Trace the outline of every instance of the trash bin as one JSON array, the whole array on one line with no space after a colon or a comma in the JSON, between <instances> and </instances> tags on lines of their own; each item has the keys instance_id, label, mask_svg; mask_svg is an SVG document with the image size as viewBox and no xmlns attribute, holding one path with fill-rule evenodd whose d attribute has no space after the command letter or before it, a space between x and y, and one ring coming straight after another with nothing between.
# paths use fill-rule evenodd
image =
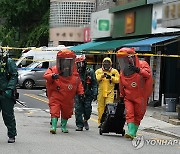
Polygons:
<instances>
[{"instance_id":1,"label":"trash bin","mask_svg":"<svg viewBox=\"0 0 180 154\"><path fill-rule=\"evenodd\" d=\"M176 98L165 98L166 106L166 111L169 112L176 112Z\"/></svg>"}]
</instances>

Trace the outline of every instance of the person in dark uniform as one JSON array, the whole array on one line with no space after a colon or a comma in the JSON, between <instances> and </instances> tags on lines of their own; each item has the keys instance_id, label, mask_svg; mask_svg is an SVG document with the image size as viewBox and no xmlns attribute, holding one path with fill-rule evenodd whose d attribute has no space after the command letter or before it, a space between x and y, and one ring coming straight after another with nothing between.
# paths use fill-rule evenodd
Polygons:
<instances>
[{"instance_id":1,"label":"person in dark uniform","mask_svg":"<svg viewBox=\"0 0 180 154\"><path fill-rule=\"evenodd\" d=\"M9 138L8 141L8 143L14 143L15 141L15 137L17 134L16 128L16 124L14 112L14 103L15 105L14 93L18 79L18 75L17 68L15 63L12 59L7 57L7 55L3 55L6 53L4 51L0 51L0 111L2 111L2 115L4 123L6 126L8 131L7 134Z\"/></svg>"},{"instance_id":2,"label":"person in dark uniform","mask_svg":"<svg viewBox=\"0 0 180 154\"><path fill-rule=\"evenodd\" d=\"M82 131L84 126L86 130L89 130L89 126L88 121L90 118L92 110L92 105L91 105L93 100L97 100L97 83L94 70L91 68L89 68L88 69L85 55L81 55L76 57L76 62L77 70L80 76L84 89L84 96L85 96L83 100L79 100L78 97L75 97L75 109L76 127L77 125L76 131Z\"/></svg>"}]
</instances>

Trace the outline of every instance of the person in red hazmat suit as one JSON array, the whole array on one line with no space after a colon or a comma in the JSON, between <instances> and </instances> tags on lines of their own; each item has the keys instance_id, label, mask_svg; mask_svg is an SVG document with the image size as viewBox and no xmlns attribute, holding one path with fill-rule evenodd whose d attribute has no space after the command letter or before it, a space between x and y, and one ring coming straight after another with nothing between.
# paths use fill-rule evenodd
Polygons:
<instances>
[{"instance_id":1,"label":"person in red hazmat suit","mask_svg":"<svg viewBox=\"0 0 180 154\"><path fill-rule=\"evenodd\" d=\"M98 106L98 122L99 126L97 127L100 127L102 114L103 114L106 104L109 104L114 102L114 90L115 84L119 83L119 73L116 69L112 68L112 62L110 58L109 57L105 57L107 58L104 58L102 63L102 67L98 69L95 71L96 77L98 84L98 94L97 98Z\"/></svg>"},{"instance_id":2,"label":"person in red hazmat suit","mask_svg":"<svg viewBox=\"0 0 180 154\"><path fill-rule=\"evenodd\" d=\"M146 111L146 107L148 102L148 98L149 98L152 92L152 75L151 70L149 65L146 61L142 61L138 59L137 55L135 55L135 51L134 48L121 48L121 49L117 51L117 56L120 66L120 98L122 102L123 100L125 104L126 114L126 121L128 125L128 133L124 135L126 136L124 137L132 139L137 136L136 135L139 126L141 121L143 118Z\"/></svg>"},{"instance_id":3,"label":"person in red hazmat suit","mask_svg":"<svg viewBox=\"0 0 180 154\"><path fill-rule=\"evenodd\" d=\"M57 54L56 62L56 66L54 66L50 68L45 72L44 77L46 79L46 83L49 102L52 126L50 132L50 133L55 134L56 134L56 130L58 118L60 118L60 114L61 116L61 128L62 132L67 133L68 133L66 126L68 119L71 118L72 114L73 114L74 100L75 95L78 94L79 98L80 99L84 99L84 91L82 83L76 68L75 61L76 55L71 51L67 49L66 49L59 51Z\"/></svg>"}]
</instances>

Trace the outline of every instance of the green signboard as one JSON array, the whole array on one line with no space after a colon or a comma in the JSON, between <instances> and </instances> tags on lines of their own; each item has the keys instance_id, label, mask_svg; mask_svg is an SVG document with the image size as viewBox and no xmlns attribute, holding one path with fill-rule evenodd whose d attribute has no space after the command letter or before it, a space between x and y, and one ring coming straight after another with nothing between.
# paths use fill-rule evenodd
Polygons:
<instances>
[{"instance_id":1,"label":"green signboard","mask_svg":"<svg viewBox=\"0 0 180 154\"><path fill-rule=\"evenodd\" d=\"M98 22L98 31L109 31L110 29L110 21L107 19L99 19Z\"/></svg>"}]
</instances>

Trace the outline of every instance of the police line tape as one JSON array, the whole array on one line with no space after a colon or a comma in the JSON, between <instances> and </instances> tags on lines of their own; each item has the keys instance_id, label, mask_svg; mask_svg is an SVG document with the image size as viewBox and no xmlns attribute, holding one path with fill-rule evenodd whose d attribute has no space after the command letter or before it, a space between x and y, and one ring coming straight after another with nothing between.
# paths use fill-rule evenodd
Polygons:
<instances>
[{"instance_id":1,"label":"police line tape","mask_svg":"<svg viewBox=\"0 0 180 154\"><path fill-rule=\"evenodd\" d=\"M31 48L22 48L10 47L4 47L0 46L0 49L7 50L22 50L33 49L33 47Z\"/></svg>"},{"instance_id":2,"label":"police line tape","mask_svg":"<svg viewBox=\"0 0 180 154\"><path fill-rule=\"evenodd\" d=\"M137 53L133 55L148 57L148 56L151 57L165 57L176 58L180 58L180 55L172 55L158 54L145 54L147 53L143 54ZM49 62L47 61L51 62L56 61L56 59L52 60L46 59L40 60L26 59L25 58L26 61L39 62L45 62L45 61ZM11 58L16 61L21 60L25 60L22 58ZM115 53L107 53L112 55L113 54L117 54ZM91 63L90 61L88 64L94 64L94 62ZM101 63L97 63L95 64L99 64ZM99 55L101 54L96 54ZM94 53L93 55L95 55Z\"/></svg>"},{"instance_id":3,"label":"police line tape","mask_svg":"<svg viewBox=\"0 0 180 154\"><path fill-rule=\"evenodd\" d=\"M56 50L51 50L53 49L49 50L45 49L47 48L39 47L40 48L33 47L23 48L9 47L4 47L0 46L0 49L2 49L6 51L13 50L29 50L40 51L44 50L42 51L58 51Z\"/></svg>"},{"instance_id":4,"label":"police line tape","mask_svg":"<svg viewBox=\"0 0 180 154\"><path fill-rule=\"evenodd\" d=\"M26 59L26 61L38 62L36 63L40 62L38 63L43 62L55 62L56 60L57 59L51 60L36 60ZM90 65L93 65L102 64L102 62L86 62ZM15 58L11 58L16 61L19 60L25 60L23 59L19 58L21 59ZM27 70L26 68L25 70Z\"/></svg>"},{"instance_id":5,"label":"police line tape","mask_svg":"<svg viewBox=\"0 0 180 154\"><path fill-rule=\"evenodd\" d=\"M180 58L180 55L175 55L161 54L156 54L142 53L138 53L134 54L128 54L130 55L134 55L141 56L152 57L150 56L155 57L169 57L176 58ZM91 51L89 52L82 52L82 54L94 54L97 55L95 54L99 55L97 54L104 55L115 55L118 53L110 52L103 52ZM78 53L80 53L79 51Z\"/></svg>"},{"instance_id":6,"label":"police line tape","mask_svg":"<svg viewBox=\"0 0 180 154\"><path fill-rule=\"evenodd\" d=\"M86 54L101 55L112 55L117 54L117 53L110 51L105 52L97 51L81 51L79 52L74 52L77 54L84 54L88 55ZM180 55L175 55L161 54L157 54L141 53L136 53L135 55L139 56L143 56L152 57L150 56L155 57L167 57L176 58L180 58ZM42 51L42 48L31 47L27 48L23 48L9 47L4 47L0 46L0 49L9 50L31 50ZM56 51L54 50L47 50L50 51ZM32 61L34 60L29 60ZM17 60L19 60L18 58Z\"/></svg>"},{"instance_id":7,"label":"police line tape","mask_svg":"<svg viewBox=\"0 0 180 154\"><path fill-rule=\"evenodd\" d=\"M51 62L56 61L56 59L52 60L48 59L36 60L31 59L17 58L12 58L13 60L18 61L19 60L23 60L35 62Z\"/></svg>"}]
</instances>

